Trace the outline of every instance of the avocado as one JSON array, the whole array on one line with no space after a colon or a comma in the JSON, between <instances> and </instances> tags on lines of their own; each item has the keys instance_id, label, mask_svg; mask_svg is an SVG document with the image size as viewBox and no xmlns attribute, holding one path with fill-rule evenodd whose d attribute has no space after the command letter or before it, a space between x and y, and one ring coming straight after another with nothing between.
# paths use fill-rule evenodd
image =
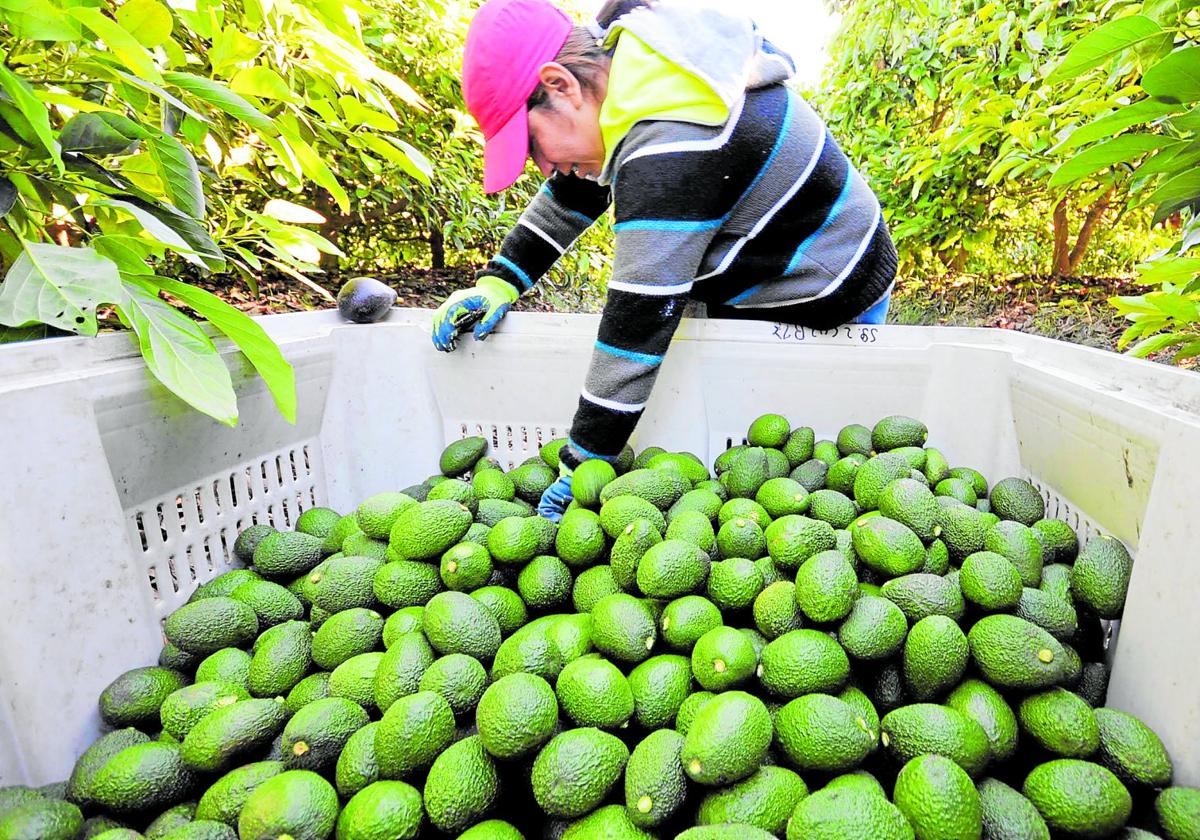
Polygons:
<instances>
[{"instance_id":1,"label":"avocado","mask_svg":"<svg viewBox=\"0 0 1200 840\"><path fill-rule=\"evenodd\" d=\"M1018 716L1022 729L1045 750L1058 756L1073 758L1088 758L1099 749L1100 735L1096 717L1091 707L1077 695L1062 688L1053 688L1024 698L1018 708Z\"/></svg>"},{"instance_id":2,"label":"avocado","mask_svg":"<svg viewBox=\"0 0 1200 840\"><path fill-rule=\"evenodd\" d=\"M215 709L194 725L182 742L181 749L182 762L192 770L206 772L220 772L230 767L234 762L267 746L282 730L288 718L288 713L282 697L271 699L256 699L242 700Z\"/></svg>"},{"instance_id":3,"label":"avocado","mask_svg":"<svg viewBox=\"0 0 1200 840\"><path fill-rule=\"evenodd\" d=\"M969 630L968 639L972 658L988 681L997 687L1030 691L1061 685L1065 678L1064 665L1066 654L1060 643L1044 630L1030 622L1012 615L999 614L983 617Z\"/></svg>"},{"instance_id":4,"label":"avocado","mask_svg":"<svg viewBox=\"0 0 1200 840\"><path fill-rule=\"evenodd\" d=\"M580 728L563 732L552 739L541 749L533 763L531 781L534 796L541 809L551 817L580 817L598 806L621 779L629 756L629 751L621 739L595 728Z\"/></svg>"},{"instance_id":5,"label":"avocado","mask_svg":"<svg viewBox=\"0 0 1200 840\"><path fill-rule=\"evenodd\" d=\"M217 596L186 604L169 615L164 624L164 633L170 642L183 651L199 655L207 655L226 647L238 647L255 638L259 629L258 616L252 608L241 602L225 596ZM265 540L259 549L266 545Z\"/></svg>"},{"instance_id":6,"label":"avocado","mask_svg":"<svg viewBox=\"0 0 1200 840\"><path fill-rule=\"evenodd\" d=\"M634 825L649 828L659 825L672 817L684 802L688 789L687 780L680 757L685 739L683 735L671 729L660 729L652 732L635 746L629 757L624 776L625 805L629 819Z\"/></svg>"},{"instance_id":7,"label":"avocado","mask_svg":"<svg viewBox=\"0 0 1200 840\"><path fill-rule=\"evenodd\" d=\"M281 761L262 761L241 766L223 775L204 792L196 807L194 819L222 822L230 826L236 826L239 814L252 791L267 780L283 772L285 768Z\"/></svg>"},{"instance_id":8,"label":"avocado","mask_svg":"<svg viewBox=\"0 0 1200 840\"><path fill-rule=\"evenodd\" d=\"M354 277L344 283L338 293L337 298L338 309L342 317L354 323L364 324L377 322L385 317L397 300L397 292L385 283L370 277Z\"/></svg>"},{"instance_id":9,"label":"avocado","mask_svg":"<svg viewBox=\"0 0 1200 840\"><path fill-rule=\"evenodd\" d=\"M129 746L114 755L96 772L91 785L91 793L96 803L114 814L151 812L177 804L188 798L196 784L196 777L191 767L186 763L179 745L153 741Z\"/></svg>"},{"instance_id":10,"label":"avocado","mask_svg":"<svg viewBox=\"0 0 1200 840\"><path fill-rule=\"evenodd\" d=\"M749 776L760 767L772 740L773 730L770 714L760 699L741 691L728 691L717 695L699 709L689 728L681 754L685 773L695 782L706 785L723 785L738 781Z\"/></svg>"},{"instance_id":11,"label":"avocado","mask_svg":"<svg viewBox=\"0 0 1200 840\"><path fill-rule=\"evenodd\" d=\"M1100 765L1077 759L1057 759L1038 765L1026 777L1022 792L1034 805L1052 831L1080 837L1106 837L1116 832L1129 818L1132 808L1130 793L1113 773Z\"/></svg>"},{"instance_id":12,"label":"avocado","mask_svg":"<svg viewBox=\"0 0 1200 840\"><path fill-rule=\"evenodd\" d=\"M915 840L913 829L898 808L882 796L856 789L825 788L799 801L787 826L787 840Z\"/></svg>"},{"instance_id":13,"label":"avocado","mask_svg":"<svg viewBox=\"0 0 1200 840\"><path fill-rule=\"evenodd\" d=\"M1079 603L1089 608L1101 618L1111 619L1119 617L1124 605L1132 570L1132 559L1122 543L1114 538L1102 535L1087 543L1080 552L1071 571L1071 593Z\"/></svg>"},{"instance_id":14,"label":"avocado","mask_svg":"<svg viewBox=\"0 0 1200 840\"><path fill-rule=\"evenodd\" d=\"M908 622L904 614L896 604L886 598L868 595L862 595L854 601L851 611L839 626L837 635L838 641L847 654L857 660L876 661L890 657L901 648L909 631Z\"/></svg>"},{"instance_id":15,"label":"avocado","mask_svg":"<svg viewBox=\"0 0 1200 840\"><path fill-rule=\"evenodd\" d=\"M102 720L111 727L121 727L132 726L153 729L158 721L160 709L165 700L174 692L188 684L186 675L158 665L129 670L118 677L101 692L99 699L99 709Z\"/></svg>"},{"instance_id":16,"label":"avocado","mask_svg":"<svg viewBox=\"0 0 1200 840\"><path fill-rule=\"evenodd\" d=\"M336 791L330 783L314 772L305 770L289 770L262 781L248 796L238 818L238 833L240 840L273 840L285 836L298 840L324 840L332 835L336 822L339 804Z\"/></svg>"},{"instance_id":17,"label":"avocado","mask_svg":"<svg viewBox=\"0 0 1200 840\"><path fill-rule=\"evenodd\" d=\"M798 606L807 618L818 624L839 621L848 615L858 594L858 580L853 567L838 550L827 550L812 556L801 565L795 575L795 596Z\"/></svg>"},{"instance_id":18,"label":"avocado","mask_svg":"<svg viewBox=\"0 0 1200 840\"><path fill-rule=\"evenodd\" d=\"M1045 502L1039 492L1027 481L1016 477L1004 479L996 483L990 494L991 510L1003 520L1013 520L1030 527L1045 517Z\"/></svg>"},{"instance_id":19,"label":"avocado","mask_svg":"<svg viewBox=\"0 0 1200 840\"><path fill-rule=\"evenodd\" d=\"M451 742L456 731L453 710L445 699L432 691L420 691L395 700L385 712L376 732L374 746L376 759L381 777L388 779L402 779L430 766Z\"/></svg>"},{"instance_id":20,"label":"avocado","mask_svg":"<svg viewBox=\"0 0 1200 840\"><path fill-rule=\"evenodd\" d=\"M981 799L969 775L955 762L941 755L922 755L909 760L900 771L896 780L893 798L896 806L913 827L918 837L940 837L953 838L981 837L983 820Z\"/></svg>"},{"instance_id":21,"label":"avocado","mask_svg":"<svg viewBox=\"0 0 1200 840\"><path fill-rule=\"evenodd\" d=\"M413 838L419 836L425 817L421 793L411 785L398 781L385 780L374 782L355 794L346 804L337 820L337 836L346 840L355 840L380 837Z\"/></svg>"},{"instance_id":22,"label":"avocado","mask_svg":"<svg viewBox=\"0 0 1200 840\"><path fill-rule=\"evenodd\" d=\"M708 792L700 804L697 816L699 825L716 825L736 823L755 827L778 837L785 833L788 820L799 801L808 795L808 789L803 780L794 772L782 767L764 766L749 777L731 785Z\"/></svg>"},{"instance_id":23,"label":"avocado","mask_svg":"<svg viewBox=\"0 0 1200 840\"><path fill-rule=\"evenodd\" d=\"M570 662L563 669L555 684L555 694L562 713L577 726L614 729L624 726L634 714L634 696L628 680L615 665L603 659L585 657Z\"/></svg>"},{"instance_id":24,"label":"avocado","mask_svg":"<svg viewBox=\"0 0 1200 840\"><path fill-rule=\"evenodd\" d=\"M1018 743L1018 723L1016 715L1004 697L993 687L978 679L966 679L945 698L945 705L972 719L982 727L988 740L992 761L1007 761L1015 753Z\"/></svg>"},{"instance_id":25,"label":"avocado","mask_svg":"<svg viewBox=\"0 0 1200 840\"><path fill-rule=\"evenodd\" d=\"M517 759L533 753L552 736L557 723L559 709L554 690L546 680L534 674L515 673L500 678L485 690L476 710L476 725L484 748L493 756L502 760Z\"/></svg>"},{"instance_id":26,"label":"avocado","mask_svg":"<svg viewBox=\"0 0 1200 840\"><path fill-rule=\"evenodd\" d=\"M903 661L905 679L912 696L918 700L930 700L945 693L960 681L966 669L969 657L969 649L967 637L953 620L945 616L933 615L922 619L913 625L904 644Z\"/></svg>"},{"instance_id":27,"label":"avocado","mask_svg":"<svg viewBox=\"0 0 1200 840\"><path fill-rule=\"evenodd\" d=\"M849 676L849 660L841 646L827 634L812 629L800 629L786 633L768 644L763 650L758 671L759 680L768 691L781 698L792 698L814 692L834 692L840 690Z\"/></svg>"},{"instance_id":28,"label":"avocado","mask_svg":"<svg viewBox=\"0 0 1200 840\"><path fill-rule=\"evenodd\" d=\"M857 768L875 746L877 734L859 712L844 701L826 694L812 693L796 698L780 709L775 718L776 737L781 749L793 765L803 771L843 772Z\"/></svg>"},{"instance_id":29,"label":"avocado","mask_svg":"<svg viewBox=\"0 0 1200 840\"><path fill-rule=\"evenodd\" d=\"M991 840L1050 840L1049 830L1038 811L1026 797L1000 780L991 777L981 780L976 786L982 807L983 836Z\"/></svg>"},{"instance_id":30,"label":"avocado","mask_svg":"<svg viewBox=\"0 0 1200 840\"><path fill-rule=\"evenodd\" d=\"M352 735L371 721L367 712L356 703L343 697L331 696L308 704L296 712L284 727L281 749L285 767L290 770L312 770L318 772L326 772L334 768L338 757Z\"/></svg>"},{"instance_id":31,"label":"avocado","mask_svg":"<svg viewBox=\"0 0 1200 840\"><path fill-rule=\"evenodd\" d=\"M936 753L952 759L973 777L981 773L988 763L990 755L989 742L983 728L969 717L951 708L927 703L916 703L891 710L881 721L881 743L897 760L906 762L924 753Z\"/></svg>"}]
</instances>

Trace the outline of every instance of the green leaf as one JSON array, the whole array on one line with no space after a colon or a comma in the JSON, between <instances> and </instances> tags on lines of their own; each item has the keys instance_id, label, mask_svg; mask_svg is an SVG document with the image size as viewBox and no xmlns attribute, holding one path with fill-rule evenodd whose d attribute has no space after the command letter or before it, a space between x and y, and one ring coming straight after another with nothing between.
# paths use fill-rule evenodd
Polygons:
<instances>
[{"instance_id":1,"label":"green leaf","mask_svg":"<svg viewBox=\"0 0 1200 840\"><path fill-rule=\"evenodd\" d=\"M120 303L125 298L116 265L90 248L74 248L47 244L26 242L21 255L12 265L0 287L0 324L12 327L21 327L40 322L67 331L84 335L95 335L98 329L95 313L97 305Z\"/></svg>"},{"instance_id":2,"label":"green leaf","mask_svg":"<svg viewBox=\"0 0 1200 840\"><path fill-rule=\"evenodd\" d=\"M387 160L399 166L408 174L423 184L427 185L431 184L432 165L425 156L409 144L391 137L383 137L373 134L364 134L357 137L361 143Z\"/></svg>"},{"instance_id":3,"label":"green leaf","mask_svg":"<svg viewBox=\"0 0 1200 840\"><path fill-rule=\"evenodd\" d=\"M296 97L284 79L274 70L268 67L257 65L239 71L230 81L230 89L237 94L284 101L296 101Z\"/></svg>"},{"instance_id":4,"label":"green leaf","mask_svg":"<svg viewBox=\"0 0 1200 840\"><path fill-rule=\"evenodd\" d=\"M149 132L124 116L105 112L77 113L65 123L59 135L60 146L66 151L80 151L103 155L112 155L126 153L138 139L148 136Z\"/></svg>"},{"instance_id":5,"label":"green leaf","mask_svg":"<svg viewBox=\"0 0 1200 840\"><path fill-rule=\"evenodd\" d=\"M1145 358L1154 353L1181 342L1181 338L1175 333L1165 333L1145 338L1127 350L1128 354L1137 358Z\"/></svg>"},{"instance_id":6,"label":"green leaf","mask_svg":"<svg viewBox=\"0 0 1200 840\"><path fill-rule=\"evenodd\" d=\"M279 129L275 122L242 97L230 90L218 81L180 72L167 72L163 74L167 83L179 88L203 100L227 114L247 124L254 129L272 136L279 135Z\"/></svg>"},{"instance_id":7,"label":"green leaf","mask_svg":"<svg viewBox=\"0 0 1200 840\"><path fill-rule=\"evenodd\" d=\"M1147 0L1143 4L1142 13L1163 25L1173 25L1180 11L1180 0Z\"/></svg>"},{"instance_id":8,"label":"green leaf","mask_svg":"<svg viewBox=\"0 0 1200 840\"><path fill-rule=\"evenodd\" d=\"M341 96L338 101L342 111L348 124L354 127L366 125L384 132L396 131L399 127L397 123L390 115L364 105L356 98L352 96Z\"/></svg>"},{"instance_id":9,"label":"green leaf","mask_svg":"<svg viewBox=\"0 0 1200 840\"><path fill-rule=\"evenodd\" d=\"M295 423L297 404L294 370L276 345L256 321L211 293L169 278L155 277L152 282L204 317L239 347L267 385L280 412L289 423Z\"/></svg>"},{"instance_id":10,"label":"green leaf","mask_svg":"<svg viewBox=\"0 0 1200 840\"><path fill-rule=\"evenodd\" d=\"M158 0L126 0L116 11L117 22L137 40L143 47L152 48L159 46L170 37L173 27L173 20L169 10Z\"/></svg>"},{"instance_id":11,"label":"green leaf","mask_svg":"<svg viewBox=\"0 0 1200 840\"><path fill-rule=\"evenodd\" d=\"M167 194L177 209L199 221L205 217L205 198L197 163L191 152L173 137L163 134L149 140L147 145L163 183Z\"/></svg>"},{"instance_id":12,"label":"green leaf","mask_svg":"<svg viewBox=\"0 0 1200 840\"><path fill-rule=\"evenodd\" d=\"M213 45L208 57L215 74L227 77L241 65L253 61L263 51L263 44L245 34L232 25L213 32Z\"/></svg>"},{"instance_id":13,"label":"green leaf","mask_svg":"<svg viewBox=\"0 0 1200 840\"><path fill-rule=\"evenodd\" d=\"M1065 148L1074 148L1104 138L1113 136L1129 127L1153 121L1179 110L1179 106L1173 104L1163 103L1150 99L1145 99L1123 107L1075 130L1065 143Z\"/></svg>"},{"instance_id":14,"label":"green leaf","mask_svg":"<svg viewBox=\"0 0 1200 840\"><path fill-rule=\"evenodd\" d=\"M293 224L324 224L327 220L325 216L310 208L281 199L269 199L264 206L262 214L272 219Z\"/></svg>"},{"instance_id":15,"label":"green leaf","mask_svg":"<svg viewBox=\"0 0 1200 840\"><path fill-rule=\"evenodd\" d=\"M1187 323L1195 322L1198 318L1197 306L1195 302L1181 295L1165 292L1150 292L1145 297L1146 301L1166 315L1180 321Z\"/></svg>"},{"instance_id":16,"label":"green leaf","mask_svg":"<svg viewBox=\"0 0 1200 840\"><path fill-rule=\"evenodd\" d=\"M1105 23L1082 38L1072 47L1059 65L1045 80L1051 84L1070 79L1101 65L1143 40L1163 34L1162 28L1150 18L1140 15L1133 15Z\"/></svg>"},{"instance_id":17,"label":"green leaf","mask_svg":"<svg viewBox=\"0 0 1200 840\"><path fill-rule=\"evenodd\" d=\"M1127 134L1119 136L1081 152L1060 166L1049 181L1049 186L1054 187L1073 183L1117 163L1129 162L1146 154L1157 150L1173 142L1171 138L1160 135L1138 134Z\"/></svg>"},{"instance_id":18,"label":"green leaf","mask_svg":"<svg viewBox=\"0 0 1200 840\"><path fill-rule=\"evenodd\" d=\"M1177 141L1168 145L1139 165L1136 170L1137 176L1142 177L1173 171L1180 161L1181 157L1185 156L1192 144L1182 141Z\"/></svg>"},{"instance_id":19,"label":"green leaf","mask_svg":"<svg viewBox=\"0 0 1200 840\"><path fill-rule=\"evenodd\" d=\"M1148 264L1147 268L1141 271L1139 279L1143 283L1150 285L1158 285L1165 282L1176 283L1183 280L1187 280L1200 272L1200 258L1194 257L1171 257L1160 259Z\"/></svg>"},{"instance_id":20,"label":"green leaf","mask_svg":"<svg viewBox=\"0 0 1200 840\"><path fill-rule=\"evenodd\" d=\"M81 28L77 22L65 16L55 4L46 0L0 0L0 18L6 21L14 37L34 41L70 42L79 40L81 36Z\"/></svg>"},{"instance_id":21,"label":"green leaf","mask_svg":"<svg viewBox=\"0 0 1200 840\"><path fill-rule=\"evenodd\" d=\"M13 105L28 123L31 131L53 160L60 174L64 173L64 165L58 144L55 140L49 122L48 110L34 95L28 83L16 75L3 63L7 57L4 53L0 53L0 87L11 99Z\"/></svg>"},{"instance_id":22,"label":"green leaf","mask_svg":"<svg viewBox=\"0 0 1200 840\"><path fill-rule=\"evenodd\" d=\"M98 253L114 262L123 275L148 275L154 273L146 261L154 252L145 240L136 237L108 234L93 237L91 243Z\"/></svg>"},{"instance_id":23,"label":"green leaf","mask_svg":"<svg viewBox=\"0 0 1200 840\"><path fill-rule=\"evenodd\" d=\"M128 298L120 307L136 334L140 350L151 373L173 393L198 410L229 426L235 426L238 418L236 399L229 371L212 341L194 321L158 297L156 291L144 281L129 279L124 283Z\"/></svg>"},{"instance_id":24,"label":"green leaf","mask_svg":"<svg viewBox=\"0 0 1200 840\"><path fill-rule=\"evenodd\" d=\"M1171 127L1180 132L1200 132L1200 106L1196 106L1184 114L1175 117L1170 120Z\"/></svg>"},{"instance_id":25,"label":"green leaf","mask_svg":"<svg viewBox=\"0 0 1200 840\"><path fill-rule=\"evenodd\" d=\"M115 67L107 68L120 79L158 97L167 103L203 123L210 123L209 119L195 110L160 86L146 81Z\"/></svg>"},{"instance_id":26,"label":"green leaf","mask_svg":"<svg viewBox=\"0 0 1200 840\"><path fill-rule=\"evenodd\" d=\"M1149 332L1159 331L1167 324L1166 319L1154 318L1141 318L1123 331L1117 342L1117 350L1123 350L1131 342Z\"/></svg>"},{"instance_id":27,"label":"green leaf","mask_svg":"<svg viewBox=\"0 0 1200 840\"><path fill-rule=\"evenodd\" d=\"M27 327L15 328L0 326L0 345L7 343L12 343L35 340L47 337L49 328L41 323Z\"/></svg>"},{"instance_id":28,"label":"green leaf","mask_svg":"<svg viewBox=\"0 0 1200 840\"><path fill-rule=\"evenodd\" d=\"M1164 101L1182 103L1188 103L1200 100L1200 46L1191 46L1176 51L1167 56L1145 72L1141 85L1148 94Z\"/></svg>"},{"instance_id":29,"label":"green leaf","mask_svg":"<svg viewBox=\"0 0 1200 840\"><path fill-rule=\"evenodd\" d=\"M167 205L151 202L131 196L121 199L106 198L92 200L93 204L112 207L122 210L135 218L150 235L199 267L218 270L224 267L224 256L201 224L194 219Z\"/></svg>"},{"instance_id":30,"label":"green leaf","mask_svg":"<svg viewBox=\"0 0 1200 840\"><path fill-rule=\"evenodd\" d=\"M80 6L68 9L67 13L79 21L108 47L111 52L131 71L136 75L151 83L162 84L163 79L152 56L133 35L98 9Z\"/></svg>"},{"instance_id":31,"label":"green leaf","mask_svg":"<svg viewBox=\"0 0 1200 840\"><path fill-rule=\"evenodd\" d=\"M1183 345L1174 355L1172 361L1177 364L1185 360L1200 356L1200 340L1193 340Z\"/></svg>"},{"instance_id":32,"label":"green leaf","mask_svg":"<svg viewBox=\"0 0 1200 840\"><path fill-rule=\"evenodd\" d=\"M1193 170L1179 175L1166 182L1141 202L1142 206L1158 206L1152 223L1157 223L1185 205L1200 199L1200 170Z\"/></svg>"},{"instance_id":33,"label":"green leaf","mask_svg":"<svg viewBox=\"0 0 1200 840\"><path fill-rule=\"evenodd\" d=\"M283 138L284 144L293 152L302 171L305 175L327 190L333 197L344 214L350 212L349 196L327 165L310 145L296 135Z\"/></svg>"}]
</instances>

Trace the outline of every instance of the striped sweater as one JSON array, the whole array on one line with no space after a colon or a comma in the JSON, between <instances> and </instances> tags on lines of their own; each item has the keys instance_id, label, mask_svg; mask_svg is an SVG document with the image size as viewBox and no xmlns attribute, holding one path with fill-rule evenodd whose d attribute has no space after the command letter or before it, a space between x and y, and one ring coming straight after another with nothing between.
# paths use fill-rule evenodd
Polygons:
<instances>
[{"instance_id":1,"label":"striped sweater","mask_svg":"<svg viewBox=\"0 0 1200 840\"><path fill-rule=\"evenodd\" d=\"M822 120L800 96L769 76L766 83L745 92L722 127L655 119L635 124L612 155L601 184L557 173L547 180L482 273L500 277L524 293L542 277L571 243L612 205L615 219L615 259L593 356L563 458L571 468L586 458L615 459L626 443L640 418L673 335L689 299L705 302L710 316L772 320L823 328L851 321L889 292L896 273L896 253L875 195L830 136Z\"/></svg>"}]
</instances>

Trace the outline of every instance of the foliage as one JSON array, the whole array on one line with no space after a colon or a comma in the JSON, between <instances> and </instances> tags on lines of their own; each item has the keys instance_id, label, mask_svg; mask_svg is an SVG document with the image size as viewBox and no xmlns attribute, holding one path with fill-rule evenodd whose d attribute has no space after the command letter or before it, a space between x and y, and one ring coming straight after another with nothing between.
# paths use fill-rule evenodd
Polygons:
<instances>
[{"instance_id":1,"label":"foliage","mask_svg":"<svg viewBox=\"0 0 1200 840\"><path fill-rule=\"evenodd\" d=\"M407 109L400 117L401 131L407 136L420 138L430 158L436 162L436 175L427 183L407 179L377 186L368 204L347 219L335 241L347 253L346 263L368 269L385 270L410 262L477 266L491 257L543 180L531 165L526 176L501 194L486 197L482 190L481 136L472 117L465 110L458 78L466 29L479 0L394 0L391 13L376 18L364 34L383 67L406 67L406 76L431 106L428 110ZM535 291L549 299L568 301L572 307L594 306L611 262L612 250L609 222L605 217L562 258ZM390 190L391 213L372 212L384 190ZM436 26L414 27L410 23L423 14L440 23ZM583 4L559 3L583 19Z\"/></svg>"},{"instance_id":2,"label":"foliage","mask_svg":"<svg viewBox=\"0 0 1200 840\"><path fill-rule=\"evenodd\" d=\"M0 291L0 341L56 330L92 336L98 330L97 312L109 307L133 333L152 373L179 396L227 425L237 423L236 404L229 375L209 334L175 305L191 308L237 345L263 376L285 418L295 420L295 387L291 368L258 325L219 298L172 278L186 263L192 271L236 271L254 288L256 273L271 267L305 283L323 254L337 254L337 246L308 227L326 220L313 204L345 214L376 199L379 184L430 183L431 165L400 131L401 116L431 109L406 81L377 63L367 39L370 25L383 16L360 0L234 0L79 2L75 0L3 0L0 34L0 257L8 271ZM389 26L416 26L411 18Z\"/></svg>"},{"instance_id":3,"label":"foliage","mask_svg":"<svg viewBox=\"0 0 1200 840\"><path fill-rule=\"evenodd\" d=\"M1122 229L1105 222L1105 213L1128 185L1117 175L1065 191L1046 187L1051 172L1067 154L1060 141L1093 115L1107 110L1126 93L1115 77L1079 77L1066 97L1052 95L1042 78L1080 36L1111 12L1102 0L1017 0L1005 3L977 0L898 0L887 4L852 3L844 9L842 29L832 48L832 64L816 101L835 135L878 192L902 256L902 271L936 272L943 266L985 274L1023 272L1068 274L1078 268L1095 236L1091 270L1107 273L1127 269L1138 257L1139 244L1148 237L1149 213L1126 212ZM1071 203L1083 214L1074 248L1067 246Z\"/></svg>"},{"instance_id":4,"label":"foliage","mask_svg":"<svg viewBox=\"0 0 1200 840\"><path fill-rule=\"evenodd\" d=\"M1049 181L1052 186L1103 182L1115 175L1129 181L1129 205L1151 211L1155 222L1174 221L1179 230L1178 239L1141 267L1141 280L1160 289L1142 295L1113 297L1113 305L1132 322L1119 341L1138 357L1174 348L1175 362L1200 358L1200 255L1191 256L1200 239L1200 73L1200 3L1195 0L1155 0L1122 8L1123 13L1098 27L1076 43L1047 81L1075 79L1072 90L1086 77L1132 76L1126 100L1068 138L1070 147L1085 147L1060 166Z\"/></svg>"}]
</instances>

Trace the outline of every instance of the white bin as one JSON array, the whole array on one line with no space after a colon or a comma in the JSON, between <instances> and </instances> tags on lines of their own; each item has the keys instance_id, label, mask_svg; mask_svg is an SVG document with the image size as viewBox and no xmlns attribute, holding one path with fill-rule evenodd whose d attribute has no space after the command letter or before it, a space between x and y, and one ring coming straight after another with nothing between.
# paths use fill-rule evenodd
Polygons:
<instances>
[{"instance_id":1,"label":"white bin","mask_svg":"<svg viewBox=\"0 0 1200 840\"><path fill-rule=\"evenodd\" d=\"M435 472L438 452L452 439L482 432L505 465L518 463L569 426L595 337L596 317L513 314L485 345L468 340L455 354L436 354L429 341L429 312L396 309L382 325L348 326L332 312L267 317L262 322L295 366L300 402L296 426L282 421L262 383L236 351L224 348L237 384L242 423L232 430L196 413L151 380L127 336L54 340L0 348L0 593L0 784L60 781L100 727L95 699L106 684L125 669L154 662L162 641L160 620L226 566L236 531L255 520L288 528L302 509L319 504L346 511L374 492L401 488ZM1200 784L1200 566L1200 517L1195 495L1200 473L1200 376L1028 335L972 329L850 327L825 335L753 322L684 321L634 443L691 450L710 462L763 411L778 411L830 438L845 424L899 412L922 418L951 463L976 466L992 480L1013 474L1031 479L1048 499L1048 515L1067 519L1087 539L1100 529L1124 540L1137 557L1107 702L1142 717L1165 738L1181 783Z\"/></svg>"}]
</instances>

